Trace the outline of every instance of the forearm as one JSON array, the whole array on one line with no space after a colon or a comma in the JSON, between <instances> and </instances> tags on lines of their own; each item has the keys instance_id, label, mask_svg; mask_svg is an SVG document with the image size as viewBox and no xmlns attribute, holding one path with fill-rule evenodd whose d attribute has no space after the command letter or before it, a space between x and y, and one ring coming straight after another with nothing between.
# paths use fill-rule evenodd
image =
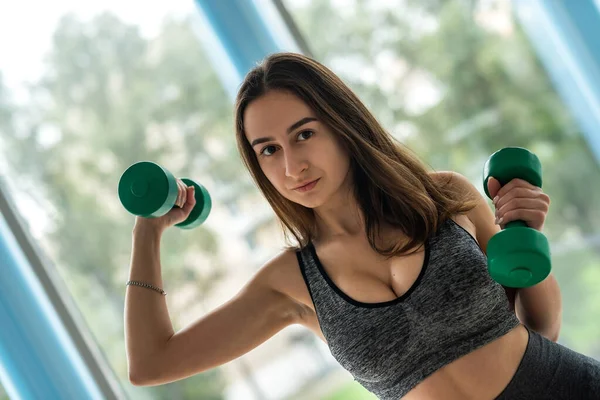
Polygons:
<instances>
[{"instance_id":1,"label":"forearm","mask_svg":"<svg viewBox=\"0 0 600 400\"><path fill-rule=\"evenodd\" d=\"M515 298L515 310L519 318L526 326L551 340L556 341L558 340L562 319L562 301L560 289L554 276L551 273L545 280L531 287L518 289Z\"/></svg>"},{"instance_id":2,"label":"forearm","mask_svg":"<svg viewBox=\"0 0 600 400\"><path fill-rule=\"evenodd\" d=\"M138 286L130 285L126 287L125 308L124 313L126 342L129 371L139 374L146 365L147 360L151 358L168 340L174 333L167 307L166 297L153 290ZM160 244L162 234L156 230L135 226L132 237L132 252L129 279L149 283L163 289L160 260Z\"/></svg>"}]
</instances>

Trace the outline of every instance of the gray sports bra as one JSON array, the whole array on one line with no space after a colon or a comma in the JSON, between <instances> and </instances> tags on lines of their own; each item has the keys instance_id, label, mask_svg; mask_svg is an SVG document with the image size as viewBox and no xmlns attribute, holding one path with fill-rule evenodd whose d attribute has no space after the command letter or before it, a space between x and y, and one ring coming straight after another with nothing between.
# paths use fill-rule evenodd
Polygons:
<instances>
[{"instance_id":1,"label":"gray sports bra","mask_svg":"<svg viewBox=\"0 0 600 400\"><path fill-rule=\"evenodd\" d=\"M322 266L312 243L296 253L302 273L312 299L321 328L332 355L361 385L381 399L397 400L438 369L507 333L521 323L511 310L503 287L491 279L487 271L487 258L473 237L449 217L425 244L425 258L421 272L411 288L403 295L393 300L379 303L363 303L350 298L335 285Z\"/></svg>"}]
</instances>

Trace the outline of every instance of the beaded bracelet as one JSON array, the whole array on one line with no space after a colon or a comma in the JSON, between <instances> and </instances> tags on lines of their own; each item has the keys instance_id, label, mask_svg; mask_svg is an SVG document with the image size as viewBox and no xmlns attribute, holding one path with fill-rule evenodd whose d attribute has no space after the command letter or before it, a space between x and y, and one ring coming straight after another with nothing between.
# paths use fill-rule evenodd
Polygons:
<instances>
[{"instance_id":1,"label":"beaded bracelet","mask_svg":"<svg viewBox=\"0 0 600 400\"><path fill-rule=\"evenodd\" d=\"M136 281L128 281L125 286L132 285L133 285L146 288L151 289L158 292L164 296L166 296L166 292L163 290L153 285L147 283Z\"/></svg>"}]
</instances>

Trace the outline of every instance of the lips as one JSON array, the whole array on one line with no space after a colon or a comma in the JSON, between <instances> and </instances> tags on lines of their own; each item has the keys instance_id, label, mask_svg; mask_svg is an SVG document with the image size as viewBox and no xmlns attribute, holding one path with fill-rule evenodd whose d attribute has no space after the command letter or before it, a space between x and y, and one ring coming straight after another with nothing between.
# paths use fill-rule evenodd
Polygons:
<instances>
[{"instance_id":1,"label":"lips","mask_svg":"<svg viewBox=\"0 0 600 400\"><path fill-rule=\"evenodd\" d=\"M300 189L312 183L317 181L319 179L317 179L310 181L306 181L306 182L292 189L295 190Z\"/></svg>"}]
</instances>

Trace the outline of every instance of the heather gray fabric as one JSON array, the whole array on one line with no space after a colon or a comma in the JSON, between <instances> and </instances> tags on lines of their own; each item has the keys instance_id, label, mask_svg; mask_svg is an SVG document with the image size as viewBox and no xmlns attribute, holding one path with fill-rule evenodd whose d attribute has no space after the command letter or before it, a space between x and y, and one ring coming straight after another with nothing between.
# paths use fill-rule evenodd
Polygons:
<instances>
[{"instance_id":1,"label":"heather gray fabric","mask_svg":"<svg viewBox=\"0 0 600 400\"><path fill-rule=\"evenodd\" d=\"M398 400L424 379L443 366L507 333L520 323L515 314L511 311L503 287L491 279L487 271L487 258L471 235L451 219L447 219L425 244L425 260L420 275L408 292L392 301L368 304L355 301L341 291L328 276L319 261L312 243L297 252L298 261L313 302L320 325L333 357L363 386L382 400Z\"/></svg>"},{"instance_id":2,"label":"heather gray fabric","mask_svg":"<svg viewBox=\"0 0 600 400\"><path fill-rule=\"evenodd\" d=\"M526 327L529 332L529 342L522 360L513 378L496 400L530 400L534 399L555 400L600 400L600 361L576 352L550 340L531 330Z\"/></svg>"}]
</instances>

